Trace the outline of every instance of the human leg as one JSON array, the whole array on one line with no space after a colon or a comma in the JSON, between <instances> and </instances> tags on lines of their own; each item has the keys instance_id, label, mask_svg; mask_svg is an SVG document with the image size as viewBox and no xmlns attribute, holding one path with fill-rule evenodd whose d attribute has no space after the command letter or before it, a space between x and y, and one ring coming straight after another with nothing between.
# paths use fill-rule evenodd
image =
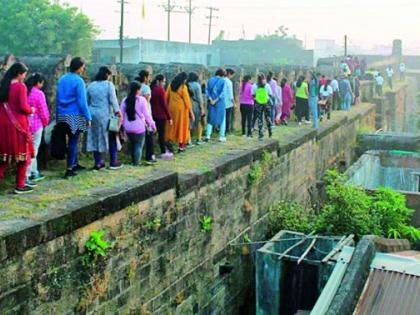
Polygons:
<instances>
[{"instance_id":1,"label":"human leg","mask_svg":"<svg viewBox=\"0 0 420 315\"><path fill-rule=\"evenodd\" d=\"M43 130L41 127L41 129L33 134L33 146L35 151L34 154L34 158L31 159L30 166L27 167L27 171L26 174L27 178L31 177L31 176L35 177L39 176L38 166L37 161L37 156L41 142L42 138Z\"/></svg>"},{"instance_id":2,"label":"human leg","mask_svg":"<svg viewBox=\"0 0 420 315\"><path fill-rule=\"evenodd\" d=\"M70 134L69 138L68 149L67 168L68 170L72 170L77 164L78 146L78 144L80 133L78 130L75 134Z\"/></svg>"},{"instance_id":3,"label":"human leg","mask_svg":"<svg viewBox=\"0 0 420 315\"><path fill-rule=\"evenodd\" d=\"M319 127L318 112L318 98L316 97L310 97L309 100L309 106L311 111L313 123L313 128L317 129Z\"/></svg>"}]
</instances>

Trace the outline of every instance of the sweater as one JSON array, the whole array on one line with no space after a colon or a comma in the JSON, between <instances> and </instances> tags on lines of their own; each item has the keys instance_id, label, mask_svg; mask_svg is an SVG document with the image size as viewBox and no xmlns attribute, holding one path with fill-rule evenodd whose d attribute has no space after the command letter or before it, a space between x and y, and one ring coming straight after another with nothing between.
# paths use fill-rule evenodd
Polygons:
<instances>
[{"instance_id":1,"label":"sweater","mask_svg":"<svg viewBox=\"0 0 420 315\"><path fill-rule=\"evenodd\" d=\"M56 103L56 108L57 116L67 115L82 116L88 121L91 121L92 119L90 112L88 108L85 83L82 78L78 74L72 73L68 73L60 78L57 88Z\"/></svg>"},{"instance_id":2,"label":"sweater","mask_svg":"<svg viewBox=\"0 0 420 315\"><path fill-rule=\"evenodd\" d=\"M35 108L35 113L29 117L29 120L31 132L33 134L40 130L41 128L45 128L49 123L49 119L50 117L46 100L45 94L39 88L33 87L28 97L28 102L29 106Z\"/></svg>"},{"instance_id":3,"label":"sweater","mask_svg":"<svg viewBox=\"0 0 420 315\"><path fill-rule=\"evenodd\" d=\"M157 86L157 85L152 88L151 97L151 105L153 117L153 119L158 120L167 120L167 121L171 120L171 116L169 110L168 103L167 105L166 93L163 87L161 86Z\"/></svg>"},{"instance_id":4,"label":"sweater","mask_svg":"<svg viewBox=\"0 0 420 315\"><path fill-rule=\"evenodd\" d=\"M141 96L137 96L135 106L135 120L129 121L126 109L126 98L123 99L121 107L121 111L123 116L123 126L127 133L134 134L141 134L145 133L146 129L146 125L152 129L156 129L155 123L152 118L148 111L147 106L147 100Z\"/></svg>"}]
</instances>

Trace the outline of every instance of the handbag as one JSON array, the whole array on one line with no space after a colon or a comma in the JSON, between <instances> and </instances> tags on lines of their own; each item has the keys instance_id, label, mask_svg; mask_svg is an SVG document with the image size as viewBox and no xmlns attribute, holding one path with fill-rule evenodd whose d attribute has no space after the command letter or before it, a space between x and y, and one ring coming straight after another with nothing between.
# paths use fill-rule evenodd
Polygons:
<instances>
[{"instance_id":1,"label":"handbag","mask_svg":"<svg viewBox=\"0 0 420 315\"><path fill-rule=\"evenodd\" d=\"M111 115L108 124L108 131L118 133L120 129L120 118L117 116L115 116L112 106L110 106L110 111ZM110 87L108 90L108 99L110 99L109 94ZM111 85L110 81L109 83L109 87Z\"/></svg>"}]
</instances>

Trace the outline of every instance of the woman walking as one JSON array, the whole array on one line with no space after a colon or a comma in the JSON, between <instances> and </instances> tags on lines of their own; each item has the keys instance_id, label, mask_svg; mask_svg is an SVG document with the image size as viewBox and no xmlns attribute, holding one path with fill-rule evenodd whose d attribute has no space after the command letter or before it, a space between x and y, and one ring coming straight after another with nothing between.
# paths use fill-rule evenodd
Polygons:
<instances>
[{"instance_id":1,"label":"woman walking","mask_svg":"<svg viewBox=\"0 0 420 315\"><path fill-rule=\"evenodd\" d=\"M279 119L281 124L286 125L288 124L288 120L290 116L290 112L294 102L294 96L293 91L286 78L283 78L281 82L282 100L282 102L281 113L278 114L276 120L279 121Z\"/></svg>"},{"instance_id":2,"label":"woman walking","mask_svg":"<svg viewBox=\"0 0 420 315\"><path fill-rule=\"evenodd\" d=\"M123 99L121 106L121 111L123 119L123 126L127 134L129 142L129 149L131 156L133 166L140 166L145 139L146 129L156 130L155 122L153 120L147 108L147 101L144 97L140 96L141 85L137 82L132 82L129 89L129 93L127 97Z\"/></svg>"},{"instance_id":3,"label":"woman walking","mask_svg":"<svg viewBox=\"0 0 420 315\"><path fill-rule=\"evenodd\" d=\"M186 145L190 139L190 119L195 120L194 114L192 111L192 106L190 97L186 83L188 76L185 72L180 72L173 80L167 90L167 97L169 105L170 114L173 121L173 125L167 124L166 135L166 139L171 142L179 144L179 153L186 151Z\"/></svg>"},{"instance_id":4,"label":"woman walking","mask_svg":"<svg viewBox=\"0 0 420 315\"><path fill-rule=\"evenodd\" d=\"M29 127L28 117L35 112L34 108L29 107L27 100L27 88L23 82L26 76L28 69L21 63L15 63L8 69L0 83L0 181L3 180L9 163L15 162L17 165L15 194L22 194L32 192L33 188L26 185L26 171L30 160L34 153L31 133Z\"/></svg>"},{"instance_id":5,"label":"woman walking","mask_svg":"<svg viewBox=\"0 0 420 315\"><path fill-rule=\"evenodd\" d=\"M272 136L271 107L269 103L272 96L272 91L270 86L267 82L264 74L259 74L258 77L257 83L253 85L252 93L254 97L255 101L255 109L258 121L259 137L260 140L263 139L263 115L265 118L270 139Z\"/></svg>"},{"instance_id":6,"label":"woman walking","mask_svg":"<svg viewBox=\"0 0 420 315\"><path fill-rule=\"evenodd\" d=\"M240 91L240 106L241 116L242 136L252 137L252 125L254 106L254 100L252 92L253 86L250 75L245 75L242 81Z\"/></svg>"},{"instance_id":7,"label":"woman walking","mask_svg":"<svg viewBox=\"0 0 420 315\"><path fill-rule=\"evenodd\" d=\"M305 77L301 75L296 83L296 104L295 113L297 117L298 124L301 125L302 123L302 119L305 118L305 123L309 123L309 119L308 96L309 94L308 89L308 85L305 81Z\"/></svg>"},{"instance_id":8,"label":"woman walking","mask_svg":"<svg viewBox=\"0 0 420 315\"><path fill-rule=\"evenodd\" d=\"M70 67L70 73L66 74L60 78L57 88L56 101L57 126L65 131L69 138L68 144L67 167L65 178L69 178L77 175L77 171L85 170L85 167L78 164L78 146L79 136L89 128L90 128L92 119L87 102L85 83L80 75L84 72L85 66L85 61L79 57L75 57L71 62Z\"/></svg>"},{"instance_id":9,"label":"woman walking","mask_svg":"<svg viewBox=\"0 0 420 315\"><path fill-rule=\"evenodd\" d=\"M151 99L152 115L154 120L156 124L158 135L159 144L161 152L161 159L168 160L173 158L172 148L166 140L165 137L166 124L172 125L173 122L168 107L165 89L166 79L163 75L159 74L154 79L151 84Z\"/></svg>"},{"instance_id":10,"label":"woman walking","mask_svg":"<svg viewBox=\"0 0 420 315\"><path fill-rule=\"evenodd\" d=\"M120 124L119 120L121 115L114 85L108 80L111 73L108 67L101 67L98 72L93 82L88 86L87 93L89 110L92 116L92 127L87 131L85 147L86 152L93 152L94 160L94 170L100 170L105 168L105 163L102 156L102 153L109 152L110 158L110 162L109 169L114 170L120 169L123 165L117 160L117 138Z\"/></svg>"},{"instance_id":11,"label":"woman walking","mask_svg":"<svg viewBox=\"0 0 420 315\"><path fill-rule=\"evenodd\" d=\"M308 86L309 96L308 101L312 116L313 126L316 130L319 126L318 113L318 104L319 86L319 82L317 78L317 75L313 72L312 71L308 77L309 86L308 84Z\"/></svg>"},{"instance_id":12,"label":"woman walking","mask_svg":"<svg viewBox=\"0 0 420 315\"><path fill-rule=\"evenodd\" d=\"M26 173L27 179L27 184L31 185L31 182L37 182L43 180L45 177L39 172L37 162L37 156L41 142L44 128L48 127L50 116L45 95L42 89L44 85L45 79L40 73L34 73L29 78L26 82L25 81L28 91L28 105L35 109L35 113L29 118L30 129L33 139L34 155L28 168Z\"/></svg>"},{"instance_id":13,"label":"woman walking","mask_svg":"<svg viewBox=\"0 0 420 315\"><path fill-rule=\"evenodd\" d=\"M192 104L192 110L194 114L195 120L190 120L191 139L192 142L192 134L195 132L197 139L197 144L204 144L202 137L203 131L202 118L205 114L204 107L204 102L203 100L201 86L199 82L199 76L194 72L189 73L187 82Z\"/></svg>"}]
</instances>

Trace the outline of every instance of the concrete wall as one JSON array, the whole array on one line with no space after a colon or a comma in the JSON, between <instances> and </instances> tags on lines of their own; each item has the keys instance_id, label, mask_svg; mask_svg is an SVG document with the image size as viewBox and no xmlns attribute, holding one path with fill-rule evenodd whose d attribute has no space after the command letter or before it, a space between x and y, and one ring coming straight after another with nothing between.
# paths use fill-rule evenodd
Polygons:
<instances>
[{"instance_id":1,"label":"concrete wall","mask_svg":"<svg viewBox=\"0 0 420 315\"><path fill-rule=\"evenodd\" d=\"M180 173L156 171L150 177L113 187L107 196L74 201L74 208L60 213L53 213L39 221L11 224L8 233L0 233L0 308L2 314L70 314L79 313L102 314L246 314L242 306L252 301L249 295L254 279L253 258L247 247L231 246L243 240L246 233L253 240L264 240L267 232L267 213L269 208L281 200L287 199L310 203L319 177L328 168L341 162L350 164L354 156L357 130L366 127L373 128L375 123L375 106L371 104L360 104L344 115L337 114L332 120L323 124L320 130L301 129L281 143L275 140L260 143L254 149L233 151L216 161L205 170ZM114 243L110 253L97 264L82 265L83 247L91 232L100 229L106 230L106 238ZM202 232L200 221L206 214L213 218L212 231ZM249 182L249 172L258 164L262 172L257 181ZM270 153L268 160L264 151Z\"/></svg>"}]
</instances>

